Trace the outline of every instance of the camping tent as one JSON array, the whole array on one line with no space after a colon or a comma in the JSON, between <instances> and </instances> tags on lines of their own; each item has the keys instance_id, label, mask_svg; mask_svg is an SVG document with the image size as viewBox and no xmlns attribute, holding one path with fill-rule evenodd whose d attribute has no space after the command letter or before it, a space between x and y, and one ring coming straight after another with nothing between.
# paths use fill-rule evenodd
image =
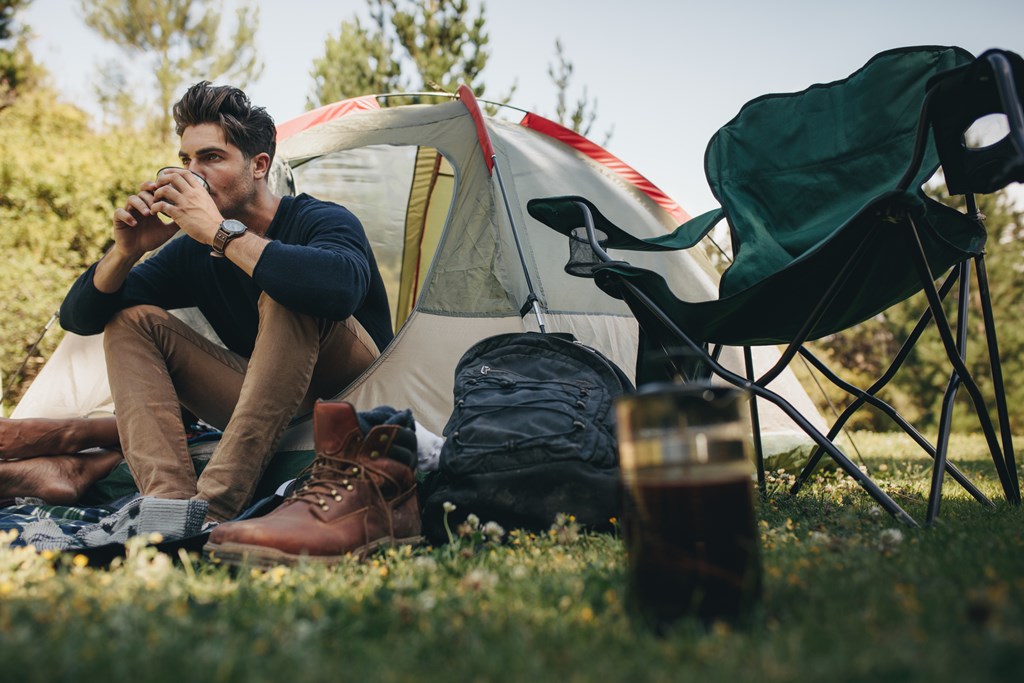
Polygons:
<instances>
[{"instance_id":1,"label":"camping tent","mask_svg":"<svg viewBox=\"0 0 1024 683\"><path fill-rule=\"evenodd\" d=\"M279 186L344 204L362 220L387 285L397 335L378 360L339 396L363 409L383 404L410 408L425 427L440 433L451 411L454 364L473 342L498 333L539 329L565 332L598 349L629 372L634 368L638 330L625 304L601 293L591 281L569 276L563 270L568 254L567 239L531 218L524 207L530 198L572 193L596 199L607 217L644 237L665 233L689 217L686 212L638 173L594 143L556 123L530 113L515 121L484 115L469 89L462 87L457 98L437 103L380 108L377 97L363 97L316 109L279 126ZM66 337L14 414L85 414L104 408L105 380L98 340ZM629 254L632 261L665 274L672 288L688 299L715 297L718 275L701 249L681 253ZM817 416L812 403L792 375L776 380L799 409ZM283 451L310 447L311 437L308 423L291 428L280 445ZM780 421L772 430L793 433L793 427ZM530 285L537 296L536 315L530 307ZM774 350L758 355L761 364L771 360ZM738 353L730 361L738 368Z\"/></svg>"}]
</instances>

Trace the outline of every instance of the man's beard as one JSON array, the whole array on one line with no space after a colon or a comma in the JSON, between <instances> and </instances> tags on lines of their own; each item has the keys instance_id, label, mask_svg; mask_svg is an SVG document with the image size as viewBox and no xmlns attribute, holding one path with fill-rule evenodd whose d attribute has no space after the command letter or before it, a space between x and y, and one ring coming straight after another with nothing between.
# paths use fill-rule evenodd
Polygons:
<instances>
[{"instance_id":1,"label":"man's beard","mask_svg":"<svg viewBox=\"0 0 1024 683\"><path fill-rule=\"evenodd\" d=\"M245 214L254 202L256 194L255 189L255 183L249 176L242 176L239 181L232 186L230 192L221 194L225 203L217 208L225 219L238 219Z\"/></svg>"}]
</instances>

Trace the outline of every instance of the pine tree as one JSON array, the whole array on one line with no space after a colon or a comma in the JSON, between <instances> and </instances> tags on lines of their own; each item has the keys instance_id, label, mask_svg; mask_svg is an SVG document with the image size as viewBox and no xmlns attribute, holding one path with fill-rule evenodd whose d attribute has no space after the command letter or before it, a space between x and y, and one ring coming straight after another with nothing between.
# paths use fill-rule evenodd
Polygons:
<instances>
[{"instance_id":1,"label":"pine tree","mask_svg":"<svg viewBox=\"0 0 1024 683\"><path fill-rule=\"evenodd\" d=\"M227 80L243 88L262 73L262 63L254 43L259 21L258 9L247 4L238 6L234 30L225 42L220 39L222 0L79 0L86 23L103 38L117 45L134 60L141 59L151 65L155 81L152 87L156 96L156 115L151 117L161 138L168 139L171 134L171 107L181 86L185 83L200 80ZM139 85L124 78L122 64L108 64L104 66L100 99L113 105L122 115L132 106L147 109L140 101Z\"/></svg>"},{"instance_id":2,"label":"pine tree","mask_svg":"<svg viewBox=\"0 0 1024 683\"><path fill-rule=\"evenodd\" d=\"M557 64L549 65L548 74L557 89L555 115L555 121L585 136L589 135L597 116L597 102L595 98L592 102L588 96L586 87L583 88L581 96L577 99L571 111L567 101L574 70L574 65L565 54L563 46L560 40L556 39L555 47ZM606 146L612 136L610 129L605 135L602 144Z\"/></svg>"},{"instance_id":3,"label":"pine tree","mask_svg":"<svg viewBox=\"0 0 1024 683\"><path fill-rule=\"evenodd\" d=\"M0 0L0 109L13 103L18 91L33 87L42 76L42 70L34 61L27 45L27 29L16 24L16 15L30 4L31 0Z\"/></svg>"},{"instance_id":4,"label":"pine tree","mask_svg":"<svg viewBox=\"0 0 1024 683\"><path fill-rule=\"evenodd\" d=\"M351 97L404 90L434 90L453 92L462 84L469 86L480 97L487 90L481 76L489 57L483 5L475 16L471 16L468 0L367 0L372 26L366 27L357 18L342 23L339 36L326 39L324 56L315 60L313 70L314 90L307 103L311 107ZM500 101L507 102L512 91Z\"/></svg>"}]
</instances>

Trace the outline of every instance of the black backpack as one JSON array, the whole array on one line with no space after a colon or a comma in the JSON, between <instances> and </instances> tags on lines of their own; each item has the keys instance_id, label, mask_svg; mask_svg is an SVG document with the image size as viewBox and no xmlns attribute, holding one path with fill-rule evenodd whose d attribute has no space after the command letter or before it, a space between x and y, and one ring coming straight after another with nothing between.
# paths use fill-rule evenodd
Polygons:
<instances>
[{"instance_id":1,"label":"black backpack","mask_svg":"<svg viewBox=\"0 0 1024 683\"><path fill-rule=\"evenodd\" d=\"M618 509L618 465L614 418L614 397L633 390L632 383L617 366L595 350L576 342L572 335L529 333L499 334L476 343L461 358L455 372L453 413L444 429L446 440L440 454L439 468L422 483L424 533L434 545L446 542L443 503L452 502L457 508L448 515L451 530L473 512L482 522L495 521L508 530L519 528L537 531L548 530L558 513L572 514L578 523L593 530L606 530Z\"/></svg>"}]
</instances>

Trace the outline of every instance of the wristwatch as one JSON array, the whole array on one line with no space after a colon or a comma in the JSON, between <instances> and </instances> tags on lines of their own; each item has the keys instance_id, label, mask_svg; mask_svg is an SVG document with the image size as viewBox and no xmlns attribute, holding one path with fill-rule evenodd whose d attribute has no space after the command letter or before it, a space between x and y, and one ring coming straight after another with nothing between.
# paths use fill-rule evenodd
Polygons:
<instances>
[{"instance_id":1,"label":"wristwatch","mask_svg":"<svg viewBox=\"0 0 1024 683\"><path fill-rule=\"evenodd\" d=\"M247 227L240 221L232 219L226 219L220 225L213 239L212 246L211 256L216 257L224 257L224 251L228 242L242 235L247 231Z\"/></svg>"}]
</instances>

